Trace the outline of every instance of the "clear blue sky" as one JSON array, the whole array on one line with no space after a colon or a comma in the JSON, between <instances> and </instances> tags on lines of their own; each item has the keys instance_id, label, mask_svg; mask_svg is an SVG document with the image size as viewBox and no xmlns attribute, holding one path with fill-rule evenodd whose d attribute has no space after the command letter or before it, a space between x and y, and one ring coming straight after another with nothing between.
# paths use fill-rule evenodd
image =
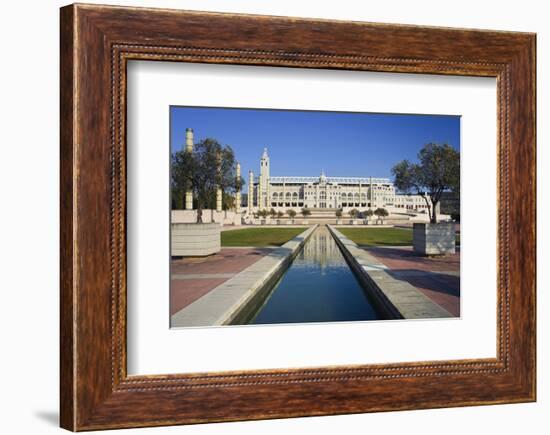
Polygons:
<instances>
[{"instance_id":1,"label":"clear blue sky","mask_svg":"<svg viewBox=\"0 0 550 435\"><path fill-rule=\"evenodd\" d=\"M460 142L460 116L418 115L305 111L205 108L171 106L171 151L181 150L185 142L185 128L193 128L195 142L208 137L217 139L222 145L229 145L234 149L237 159L241 164L242 175L248 182L248 170L252 169L256 177L259 173L259 162L264 146L268 148L272 176L318 176L322 170L329 176L354 176L391 177L391 167L404 158L415 162L418 151L428 142L447 143L459 150Z\"/></svg>"}]
</instances>

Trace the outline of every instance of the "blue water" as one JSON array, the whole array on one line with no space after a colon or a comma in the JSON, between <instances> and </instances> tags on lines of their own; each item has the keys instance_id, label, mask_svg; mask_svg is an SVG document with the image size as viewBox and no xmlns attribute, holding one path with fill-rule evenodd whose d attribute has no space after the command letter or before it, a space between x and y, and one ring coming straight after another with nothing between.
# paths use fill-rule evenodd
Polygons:
<instances>
[{"instance_id":1,"label":"blue water","mask_svg":"<svg viewBox=\"0 0 550 435\"><path fill-rule=\"evenodd\" d=\"M335 241L325 226L317 228L287 271L276 285L259 310L249 323L258 324L346 321L372 320L380 318L367 296L364 290L349 267Z\"/></svg>"}]
</instances>

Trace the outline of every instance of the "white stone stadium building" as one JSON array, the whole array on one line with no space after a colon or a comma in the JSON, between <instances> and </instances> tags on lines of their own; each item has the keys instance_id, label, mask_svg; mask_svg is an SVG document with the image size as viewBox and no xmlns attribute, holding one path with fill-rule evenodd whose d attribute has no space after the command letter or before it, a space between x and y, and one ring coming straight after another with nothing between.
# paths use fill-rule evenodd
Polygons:
<instances>
[{"instance_id":1,"label":"white stone stadium building","mask_svg":"<svg viewBox=\"0 0 550 435\"><path fill-rule=\"evenodd\" d=\"M390 213L427 212L426 200L418 195L398 194L391 180L387 178L363 177L336 177L326 176L322 170L320 177L290 176L270 176L270 160L266 147L260 160L260 172L258 177L254 177L253 171L249 171L248 188L248 203L246 208L249 214L264 209L268 210L285 211L289 209L294 209L298 212L301 208L307 208L316 211L341 209L345 212L354 209L361 211L369 209L385 208Z\"/></svg>"}]
</instances>

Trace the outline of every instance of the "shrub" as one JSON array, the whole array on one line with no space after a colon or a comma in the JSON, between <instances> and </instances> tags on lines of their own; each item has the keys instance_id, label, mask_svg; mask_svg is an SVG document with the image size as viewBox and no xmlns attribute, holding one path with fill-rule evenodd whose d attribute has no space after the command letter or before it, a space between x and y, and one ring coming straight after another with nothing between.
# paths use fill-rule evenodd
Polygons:
<instances>
[{"instance_id":1,"label":"shrub","mask_svg":"<svg viewBox=\"0 0 550 435\"><path fill-rule=\"evenodd\" d=\"M268 216L268 211L264 209L264 210L259 211L258 214L260 217L265 218Z\"/></svg>"},{"instance_id":2,"label":"shrub","mask_svg":"<svg viewBox=\"0 0 550 435\"><path fill-rule=\"evenodd\" d=\"M286 212L289 216L291 219L295 217L296 215L296 211L292 209L287 210Z\"/></svg>"},{"instance_id":3,"label":"shrub","mask_svg":"<svg viewBox=\"0 0 550 435\"><path fill-rule=\"evenodd\" d=\"M311 215L311 211L310 210L306 208L302 208L301 211L301 213L303 217L307 217L307 216Z\"/></svg>"},{"instance_id":4,"label":"shrub","mask_svg":"<svg viewBox=\"0 0 550 435\"><path fill-rule=\"evenodd\" d=\"M342 217L342 210L338 210L335 212L335 216L338 218Z\"/></svg>"},{"instance_id":5,"label":"shrub","mask_svg":"<svg viewBox=\"0 0 550 435\"><path fill-rule=\"evenodd\" d=\"M377 208L374 212L375 215L379 217L385 217L389 215L388 211L386 209L382 208Z\"/></svg>"},{"instance_id":6,"label":"shrub","mask_svg":"<svg viewBox=\"0 0 550 435\"><path fill-rule=\"evenodd\" d=\"M357 209L353 209L348 212L349 214L352 218L356 218L358 216L359 212Z\"/></svg>"}]
</instances>

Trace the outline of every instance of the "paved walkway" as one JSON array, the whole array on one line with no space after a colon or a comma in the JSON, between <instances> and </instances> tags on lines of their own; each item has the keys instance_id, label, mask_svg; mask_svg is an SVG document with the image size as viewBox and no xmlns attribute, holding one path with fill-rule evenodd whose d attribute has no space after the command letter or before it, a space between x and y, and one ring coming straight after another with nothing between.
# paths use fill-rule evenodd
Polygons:
<instances>
[{"instance_id":1,"label":"paved walkway","mask_svg":"<svg viewBox=\"0 0 550 435\"><path fill-rule=\"evenodd\" d=\"M218 254L201 258L192 258L172 259L171 265L170 315L184 308L259 260L272 250L272 248L223 248Z\"/></svg>"},{"instance_id":2,"label":"paved walkway","mask_svg":"<svg viewBox=\"0 0 550 435\"><path fill-rule=\"evenodd\" d=\"M440 257L426 257L420 256L413 252L412 247L362 247L388 267L387 272L395 278L408 282L421 291L433 301L455 316L460 316L460 256L458 250L456 254Z\"/></svg>"},{"instance_id":3,"label":"paved walkway","mask_svg":"<svg viewBox=\"0 0 550 435\"><path fill-rule=\"evenodd\" d=\"M240 271L233 276L188 304L171 315L171 327L218 326L230 324L240 324L247 317L248 311L253 307L262 291L270 289L269 283L278 277L302 246L317 226L312 226L287 242L282 246L267 250L255 250L247 256L252 259L250 265L242 270L244 263L242 259L246 251L242 249L233 250L229 248L224 252L225 260L212 258L211 264L206 263L203 270L208 276L204 279L211 279L212 272L210 266L216 267L217 273L224 274L230 273L226 264L237 261ZM196 274L196 267L191 267L191 273ZM192 282L196 280L180 280L180 282ZM220 253L213 257L220 257ZM181 273L174 273L175 277Z\"/></svg>"}]
</instances>

